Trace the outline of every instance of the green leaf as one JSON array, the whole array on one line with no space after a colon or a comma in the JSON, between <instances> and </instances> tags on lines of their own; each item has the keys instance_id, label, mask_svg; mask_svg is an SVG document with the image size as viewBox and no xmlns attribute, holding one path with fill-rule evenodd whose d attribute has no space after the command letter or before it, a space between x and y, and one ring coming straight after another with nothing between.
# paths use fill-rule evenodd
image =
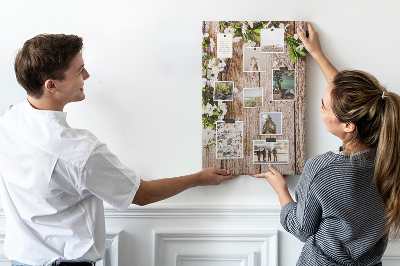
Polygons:
<instances>
[{"instance_id":1,"label":"green leaf","mask_svg":"<svg viewBox=\"0 0 400 266\"><path fill-rule=\"evenodd\" d=\"M207 99L207 96L206 91L203 91L202 94L203 102L204 104Z\"/></svg>"},{"instance_id":2,"label":"green leaf","mask_svg":"<svg viewBox=\"0 0 400 266\"><path fill-rule=\"evenodd\" d=\"M208 145L203 148L207 148L213 145L216 145L216 143L212 143Z\"/></svg>"},{"instance_id":3,"label":"green leaf","mask_svg":"<svg viewBox=\"0 0 400 266\"><path fill-rule=\"evenodd\" d=\"M303 50L297 49L296 48L297 53L302 57L306 56L306 54Z\"/></svg>"},{"instance_id":4,"label":"green leaf","mask_svg":"<svg viewBox=\"0 0 400 266\"><path fill-rule=\"evenodd\" d=\"M261 37L260 33L261 29L255 29L254 31L254 35L257 39L260 43L261 41Z\"/></svg>"},{"instance_id":5,"label":"green leaf","mask_svg":"<svg viewBox=\"0 0 400 266\"><path fill-rule=\"evenodd\" d=\"M263 22L256 22L254 23L253 24L253 30L261 30L262 29L264 25Z\"/></svg>"},{"instance_id":6,"label":"green leaf","mask_svg":"<svg viewBox=\"0 0 400 266\"><path fill-rule=\"evenodd\" d=\"M290 49L289 51L289 55L291 59L294 63L296 63L296 59L293 49Z\"/></svg>"},{"instance_id":7,"label":"green leaf","mask_svg":"<svg viewBox=\"0 0 400 266\"><path fill-rule=\"evenodd\" d=\"M249 34L248 36L251 41L254 42L254 41L253 37Z\"/></svg>"},{"instance_id":8,"label":"green leaf","mask_svg":"<svg viewBox=\"0 0 400 266\"><path fill-rule=\"evenodd\" d=\"M238 27L236 30L236 32L237 32L239 36L243 37L243 35L242 28Z\"/></svg>"},{"instance_id":9,"label":"green leaf","mask_svg":"<svg viewBox=\"0 0 400 266\"><path fill-rule=\"evenodd\" d=\"M296 47L300 45L300 41L299 43L297 40L295 40L293 36L292 36L288 33L287 32L287 36L284 40L289 44L296 46Z\"/></svg>"}]
</instances>

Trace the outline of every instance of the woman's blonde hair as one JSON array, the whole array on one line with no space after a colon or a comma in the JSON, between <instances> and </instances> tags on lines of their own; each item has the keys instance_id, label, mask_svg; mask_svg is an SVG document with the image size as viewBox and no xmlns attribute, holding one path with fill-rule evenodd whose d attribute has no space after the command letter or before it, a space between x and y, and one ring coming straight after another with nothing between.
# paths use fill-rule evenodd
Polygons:
<instances>
[{"instance_id":1,"label":"woman's blonde hair","mask_svg":"<svg viewBox=\"0 0 400 266\"><path fill-rule=\"evenodd\" d=\"M375 185L383 201L387 215L387 222L384 233L390 233L394 239L400 238L400 124L400 96L395 93L389 92L383 87L380 84L376 78L366 72L350 70L345 70L336 75L333 81L333 89L331 94L333 111L340 122L344 123L351 122L355 124L356 128L351 137L345 141L344 145L351 141L357 143L366 145L372 149L376 149L376 156L374 178Z\"/></svg>"}]
</instances>

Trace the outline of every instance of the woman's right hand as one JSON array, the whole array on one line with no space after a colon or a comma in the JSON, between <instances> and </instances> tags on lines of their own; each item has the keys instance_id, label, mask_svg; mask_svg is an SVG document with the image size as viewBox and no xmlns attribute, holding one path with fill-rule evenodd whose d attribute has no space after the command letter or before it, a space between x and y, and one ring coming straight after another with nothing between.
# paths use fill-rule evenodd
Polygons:
<instances>
[{"instance_id":1,"label":"woman's right hand","mask_svg":"<svg viewBox=\"0 0 400 266\"><path fill-rule=\"evenodd\" d=\"M297 32L305 47L308 52L314 57L323 55L318 33L314 30L311 24L312 23L307 22L307 26L309 34L309 35L308 39L301 29L298 29Z\"/></svg>"},{"instance_id":2,"label":"woman's right hand","mask_svg":"<svg viewBox=\"0 0 400 266\"><path fill-rule=\"evenodd\" d=\"M338 72L339 72L331 63L325 56L322 50L320 42L318 33L314 31L313 27L312 27L311 23L307 22L308 31L310 36L307 38L301 29L298 29L298 34L304 45L306 49L314 59L317 63L322 71L328 83L331 82Z\"/></svg>"}]
</instances>

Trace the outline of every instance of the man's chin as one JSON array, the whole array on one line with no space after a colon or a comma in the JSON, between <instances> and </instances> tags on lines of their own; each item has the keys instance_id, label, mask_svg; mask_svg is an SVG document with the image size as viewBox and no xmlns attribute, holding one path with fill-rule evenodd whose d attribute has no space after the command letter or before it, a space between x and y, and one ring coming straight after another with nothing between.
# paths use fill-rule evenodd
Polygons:
<instances>
[{"instance_id":1,"label":"man's chin","mask_svg":"<svg viewBox=\"0 0 400 266\"><path fill-rule=\"evenodd\" d=\"M74 100L70 102L75 102L75 103L83 101L85 99L85 95L84 95L80 96L81 97L74 99L76 100Z\"/></svg>"}]
</instances>

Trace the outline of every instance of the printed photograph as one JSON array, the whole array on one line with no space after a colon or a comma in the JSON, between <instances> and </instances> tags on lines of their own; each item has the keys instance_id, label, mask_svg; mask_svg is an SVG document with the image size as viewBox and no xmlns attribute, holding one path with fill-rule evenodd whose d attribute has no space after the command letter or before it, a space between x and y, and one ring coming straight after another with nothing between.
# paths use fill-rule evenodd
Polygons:
<instances>
[{"instance_id":1,"label":"printed photograph","mask_svg":"<svg viewBox=\"0 0 400 266\"><path fill-rule=\"evenodd\" d=\"M273 91L272 99L275 101L294 101L296 97L295 86L295 70L290 70L274 69L272 70L273 80L273 84L272 85Z\"/></svg>"},{"instance_id":2,"label":"printed photograph","mask_svg":"<svg viewBox=\"0 0 400 266\"><path fill-rule=\"evenodd\" d=\"M289 164L289 140L278 140L275 142L267 142L264 140L253 140L253 164Z\"/></svg>"},{"instance_id":3,"label":"printed photograph","mask_svg":"<svg viewBox=\"0 0 400 266\"><path fill-rule=\"evenodd\" d=\"M260 115L260 135L282 135L282 113L280 112L261 112Z\"/></svg>"},{"instance_id":4,"label":"printed photograph","mask_svg":"<svg viewBox=\"0 0 400 266\"><path fill-rule=\"evenodd\" d=\"M214 86L214 101L233 101L233 96L234 82L232 81L215 81Z\"/></svg>"},{"instance_id":5,"label":"printed photograph","mask_svg":"<svg viewBox=\"0 0 400 266\"><path fill-rule=\"evenodd\" d=\"M243 50L243 71L246 72L266 72L266 54L261 53L261 48L259 47L244 47Z\"/></svg>"},{"instance_id":6,"label":"printed photograph","mask_svg":"<svg viewBox=\"0 0 400 266\"><path fill-rule=\"evenodd\" d=\"M263 29L260 31L261 39L261 46L260 44L261 49L261 53L283 53L284 51L284 28L271 28L269 29Z\"/></svg>"},{"instance_id":7,"label":"printed photograph","mask_svg":"<svg viewBox=\"0 0 400 266\"><path fill-rule=\"evenodd\" d=\"M255 88L243 88L243 94L244 104L244 108L253 108L262 107L263 105L263 89L262 87L259 87Z\"/></svg>"},{"instance_id":8,"label":"printed photograph","mask_svg":"<svg viewBox=\"0 0 400 266\"><path fill-rule=\"evenodd\" d=\"M223 121L216 121L216 159L236 159L243 158L243 121L236 121L232 123L228 123Z\"/></svg>"}]
</instances>

